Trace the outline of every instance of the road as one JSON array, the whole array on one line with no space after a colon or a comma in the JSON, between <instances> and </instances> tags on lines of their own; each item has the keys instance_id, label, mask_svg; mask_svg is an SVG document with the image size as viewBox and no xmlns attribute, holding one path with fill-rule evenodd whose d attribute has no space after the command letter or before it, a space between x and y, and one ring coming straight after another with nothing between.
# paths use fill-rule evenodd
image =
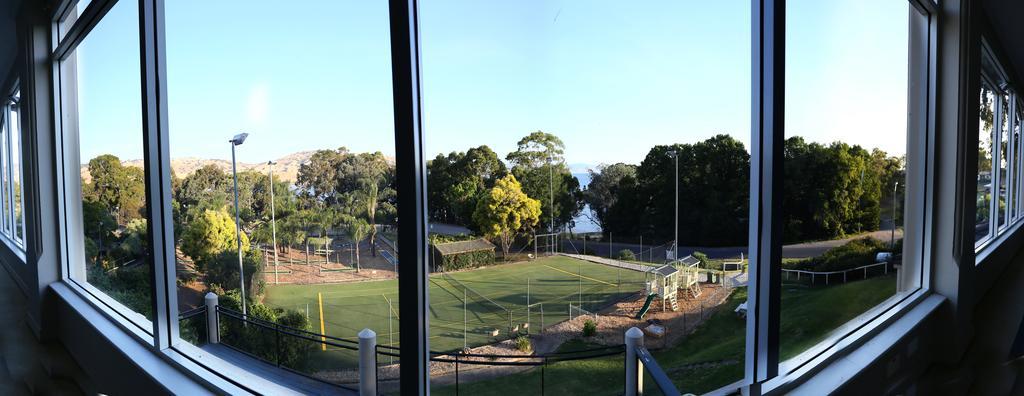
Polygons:
<instances>
[{"instance_id":1,"label":"road","mask_svg":"<svg viewBox=\"0 0 1024 396\"><path fill-rule=\"evenodd\" d=\"M786 245L782 248L783 258L805 258L818 256L835 247L840 246L854 239L870 236L881 241L890 241L892 231L887 229L861 234L851 237L841 239ZM745 257L748 253L748 247L696 247L680 246L679 249L682 256L689 255L696 251L703 252L713 259L739 258L741 252ZM639 256L641 246L637 244L617 243L613 240L610 246L608 242L586 241L586 249L594 255L607 257L610 249L614 252L629 249ZM655 247L644 245L641 259L652 262L663 261L665 257L665 252L668 247L663 245ZM566 252L583 252L584 240L563 240L562 249ZM902 230L897 230L894 235L897 240L902 239Z\"/></svg>"}]
</instances>

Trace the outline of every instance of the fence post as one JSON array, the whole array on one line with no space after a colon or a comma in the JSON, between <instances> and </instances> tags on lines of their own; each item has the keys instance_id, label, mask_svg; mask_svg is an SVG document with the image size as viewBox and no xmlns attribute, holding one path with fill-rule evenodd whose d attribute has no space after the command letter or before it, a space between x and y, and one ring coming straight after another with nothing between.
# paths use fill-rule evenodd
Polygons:
<instances>
[{"instance_id":1,"label":"fence post","mask_svg":"<svg viewBox=\"0 0 1024 396\"><path fill-rule=\"evenodd\" d=\"M365 396L373 396L377 395L376 382L376 332L367 328L365 328L358 333L359 343L359 361L360 395Z\"/></svg>"},{"instance_id":2,"label":"fence post","mask_svg":"<svg viewBox=\"0 0 1024 396\"><path fill-rule=\"evenodd\" d=\"M207 311L207 338L209 343L216 344L220 342L219 334L218 315L217 317L218 297L215 293L210 292L205 295L205 304Z\"/></svg>"},{"instance_id":3,"label":"fence post","mask_svg":"<svg viewBox=\"0 0 1024 396\"><path fill-rule=\"evenodd\" d=\"M635 396L642 393L643 385L643 377L642 372L639 367L639 363L636 348L643 347L643 332L636 327L632 327L625 332L626 361L625 364L625 372L626 376L625 383L625 396Z\"/></svg>"}]
</instances>

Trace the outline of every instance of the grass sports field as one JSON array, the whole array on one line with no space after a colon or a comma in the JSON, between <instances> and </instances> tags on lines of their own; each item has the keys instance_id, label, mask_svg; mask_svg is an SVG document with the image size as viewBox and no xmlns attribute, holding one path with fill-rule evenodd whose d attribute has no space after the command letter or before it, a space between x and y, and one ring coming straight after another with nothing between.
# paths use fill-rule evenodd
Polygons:
<instances>
[{"instance_id":1,"label":"grass sports field","mask_svg":"<svg viewBox=\"0 0 1024 396\"><path fill-rule=\"evenodd\" d=\"M543 310L543 325L548 326L566 319L569 314L569 303L577 307L582 299L583 309L596 310L644 288L644 273L558 256L550 256L531 261L500 265L442 276L437 274L431 276L430 301L431 350L446 351L460 349L464 344L464 317L465 313L466 344L471 347L509 338L510 318L513 327L529 322L532 331L540 329ZM370 328L378 334L378 344L398 346L400 313L396 280L333 284L267 286L265 302L268 306L307 312L314 332L321 330L318 294L322 297L324 329L327 335L355 340L358 332L364 328ZM328 353L314 353L314 367L339 369L356 367L356 352L328 347ZM527 314L528 282L530 308ZM491 335L497 329L498 336Z\"/></svg>"}]
</instances>

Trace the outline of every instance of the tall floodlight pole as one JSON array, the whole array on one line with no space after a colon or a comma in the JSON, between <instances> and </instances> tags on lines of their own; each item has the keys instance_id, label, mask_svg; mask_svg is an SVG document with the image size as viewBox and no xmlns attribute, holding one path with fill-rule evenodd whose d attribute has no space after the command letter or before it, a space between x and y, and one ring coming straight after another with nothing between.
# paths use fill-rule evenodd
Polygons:
<instances>
[{"instance_id":1,"label":"tall floodlight pole","mask_svg":"<svg viewBox=\"0 0 1024 396\"><path fill-rule=\"evenodd\" d=\"M268 161L269 170L270 194L270 201L272 221L272 237L274 254L275 272L275 284L279 284L279 271L278 267L279 263L278 256L278 249L276 241L276 223L274 197L273 167L276 163L272 161Z\"/></svg>"},{"instance_id":2,"label":"tall floodlight pole","mask_svg":"<svg viewBox=\"0 0 1024 396\"><path fill-rule=\"evenodd\" d=\"M678 260L678 222L679 206L678 208L679 200L679 188L678 165L678 152L674 150L668 152L668 155L675 160L675 214L674 231L675 233L673 245L673 260Z\"/></svg>"},{"instance_id":3,"label":"tall floodlight pole","mask_svg":"<svg viewBox=\"0 0 1024 396\"><path fill-rule=\"evenodd\" d=\"M898 181L895 181L893 189L892 206L892 225L891 236L890 249L893 250L896 248L894 243L895 239L896 219L897 210L896 207L896 197L898 185ZM895 250L891 253L895 256Z\"/></svg>"},{"instance_id":4,"label":"tall floodlight pole","mask_svg":"<svg viewBox=\"0 0 1024 396\"><path fill-rule=\"evenodd\" d=\"M242 309L243 319L247 314L247 306L246 297L242 247L240 225L238 184L235 147L242 144L247 137L248 133L240 133L228 141L231 143L232 161L232 170L234 182L235 219L236 227L236 235L240 276L240 286L242 305Z\"/></svg>"},{"instance_id":5,"label":"tall floodlight pole","mask_svg":"<svg viewBox=\"0 0 1024 396\"><path fill-rule=\"evenodd\" d=\"M548 154L549 176L549 194L550 212L550 233L554 234L554 217L553 194L553 174L552 155L549 148ZM549 236L552 240L552 245L554 242L554 235Z\"/></svg>"}]
</instances>

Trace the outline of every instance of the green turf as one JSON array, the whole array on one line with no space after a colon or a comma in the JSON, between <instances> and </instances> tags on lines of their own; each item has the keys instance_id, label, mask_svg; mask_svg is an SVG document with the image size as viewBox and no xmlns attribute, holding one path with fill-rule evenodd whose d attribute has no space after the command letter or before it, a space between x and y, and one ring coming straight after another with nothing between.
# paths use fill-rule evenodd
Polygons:
<instances>
[{"instance_id":1,"label":"green turf","mask_svg":"<svg viewBox=\"0 0 1024 396\"><path fill-rule=\"evenodd\" d=\"M704 393L740 380L743 376L746 320L736 316L733 310L746 299L746 288L737 288L722 307L682 342L670 348L653 352L657 360L681 392ZM895 276L887 276L828 287L806 288L788 285L783 290L780 334L782 359L792 357L825 338L832 330L891 296L895 289ZM623 357L616 357L555 363L547 366L544 371L545 394L613 395L622 393ZM541 370L534 369L526 372L469 384L460 384L460 393L479 395L519 394L539 394ZM454 394L454 386L433 389L434 394ZM661 394L654 389L653 381L647 377L645 394ZM576 344L569 344L564 348L575 348Z\"/></svg>"},{"instance_id":2,"label":"green turf","mask_svg":"<svg viewBox=\"0 0 1024 396\"><path fill-rule=\"evenodd\" d=\"M644 288L644 273L602 265L560 256L553 256L532 261L500 265L450 274L458 281L494 302L472 297L472 292L467 292L467 345L476 346L509 338L509 309L514 326L527 322L527 278L529 282L531 304L543 303L530 309L529 320L534 331L541 326L541 308L545 327L568 318L568 304L579 305L581 288L583 309L595 310ZM358 332L364 328L373 329L378 335L378 344L399 344L398 332L400 313L396 280L379 281L316 285L286 285L268 286L265 301L268 306L308 312L314 331L319 331L319 316L317 292L323 295L325 331L328 335L355 340ZM432 276L430 286L431 350L449 351L463 348L463 290L439 276ZM355 352L328 347L328 353L314 353L311 363L313 367L338 369L355 367L357 361ZM386 298L391 300L393 309L391 325L393 332L389 334L389 310ZM489 333L496 329L500 332L496 338Z\"/></svg>"}]
</instances>

